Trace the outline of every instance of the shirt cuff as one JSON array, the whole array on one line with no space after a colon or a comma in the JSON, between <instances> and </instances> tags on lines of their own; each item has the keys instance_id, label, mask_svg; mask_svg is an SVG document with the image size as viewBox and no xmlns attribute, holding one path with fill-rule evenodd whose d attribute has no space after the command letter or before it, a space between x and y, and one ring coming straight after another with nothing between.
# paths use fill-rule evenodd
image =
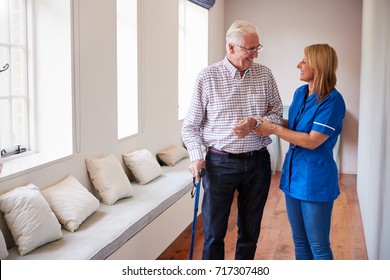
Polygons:
<instances>
[{"instance_id":1,"label":"shirt cuff","mask_svg":"<svg viewBox=\"0 0 390 280\"><path fill-rule=\"evenodd\" d=\"M200 160L204 159L204 155L203 154L202 149L193 149L195 150L190 150L189 153L191 162L196 160Z\"/></svg>"}]
</instances>

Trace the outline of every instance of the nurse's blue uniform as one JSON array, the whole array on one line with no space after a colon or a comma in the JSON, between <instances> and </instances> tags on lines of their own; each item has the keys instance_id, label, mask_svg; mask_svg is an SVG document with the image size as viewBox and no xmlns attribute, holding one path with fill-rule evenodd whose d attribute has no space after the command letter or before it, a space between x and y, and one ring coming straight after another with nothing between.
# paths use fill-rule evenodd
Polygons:
<instances>
[{"instance_id":1,"label":"nurse's blue uniform","mask_svg":"<svg viewBox=\"0 0 390 280\"><path fill-rule=\"evenodd\" d=\"M289 150L287 151L283 165L280 183L280 189L288 195L297 199L316 202L327 202L335 200L340 193L338 182L338 173L337 166L333 157L333 148L342 129L342 121L345 115L346 109L342 95L334 88L327 97L321 101L316 103L318 96L313 94L306 98L308 91L308 85L304 85L295 90L293 101L289 108L288 121L289 129L301 132L310 133L311 129L329 136L325 142L313 150L290 144Z\"/></svg>"}]
</instances>

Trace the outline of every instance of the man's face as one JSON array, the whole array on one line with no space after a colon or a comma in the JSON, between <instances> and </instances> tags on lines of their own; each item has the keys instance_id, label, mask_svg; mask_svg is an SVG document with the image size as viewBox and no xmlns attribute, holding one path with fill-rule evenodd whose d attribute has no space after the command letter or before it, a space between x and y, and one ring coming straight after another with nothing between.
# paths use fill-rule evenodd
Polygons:
<instances>
[{"instance_id":1,"label":"man's face","mask_svg":"<svg viewBox=\"0 0 390 280\"><path fill-rule=\"evenodd\" d=\"M252 66L254 59L258 57L258 52L257 48L260 46L259 39L258 35L254 33L255 34L245 34L243 39L243 45L241 46L233 44L230 47L230 55L229 59L234 66L241 72L245 71Z\"/></svg>"}]
</instances>

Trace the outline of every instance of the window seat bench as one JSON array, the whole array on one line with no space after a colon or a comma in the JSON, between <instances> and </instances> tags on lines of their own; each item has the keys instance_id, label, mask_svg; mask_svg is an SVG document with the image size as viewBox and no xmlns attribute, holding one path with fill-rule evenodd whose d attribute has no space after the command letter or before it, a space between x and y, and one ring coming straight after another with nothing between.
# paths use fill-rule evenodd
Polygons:
<instances>
[{"instance_id":1,"label":"window seat bench","mask_svg":"<svg viewBox=\"0 0 390 280\"><path fill-rule=\"evenodd\" d=\"M23 256L19 255L15 246L8 249L9 254L7 259L20 260L52 260L123 259L156 259L175 238L191 223L193 215L193 201L190 194L192 187L192 179L188 169L189 159L185 158L172 167L163 166L163 174L159 177L145 185L139 185L135 182L131 182L134 192L132 197L120 200L113 205L107 205L100 202L98 210L94 213L73 233L62 229L63 237L58 240L42 246Z\"/></svg>"}]
</instances>

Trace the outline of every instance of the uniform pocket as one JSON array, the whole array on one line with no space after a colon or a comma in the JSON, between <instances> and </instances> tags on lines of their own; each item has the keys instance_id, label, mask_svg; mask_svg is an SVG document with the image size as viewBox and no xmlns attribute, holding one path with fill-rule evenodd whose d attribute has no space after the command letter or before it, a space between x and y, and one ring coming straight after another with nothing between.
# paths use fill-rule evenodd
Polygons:
<instances>
[{"instance_id":1,"label":"uniform pocket","mask_svg":"<svg viewBox=\"0 0 390 280\"><path fill-rule=\"evenodd\" d=\"M294 178L299 181L304 193L310 196L316 197L317 196L325 196L329 194L330 188L329 183L329 179L327 175L327 167L325 163L320 161L316 162L310 161L302 158L300 164L292 167L295 174Z\"/></svg>"}]
</instances>

